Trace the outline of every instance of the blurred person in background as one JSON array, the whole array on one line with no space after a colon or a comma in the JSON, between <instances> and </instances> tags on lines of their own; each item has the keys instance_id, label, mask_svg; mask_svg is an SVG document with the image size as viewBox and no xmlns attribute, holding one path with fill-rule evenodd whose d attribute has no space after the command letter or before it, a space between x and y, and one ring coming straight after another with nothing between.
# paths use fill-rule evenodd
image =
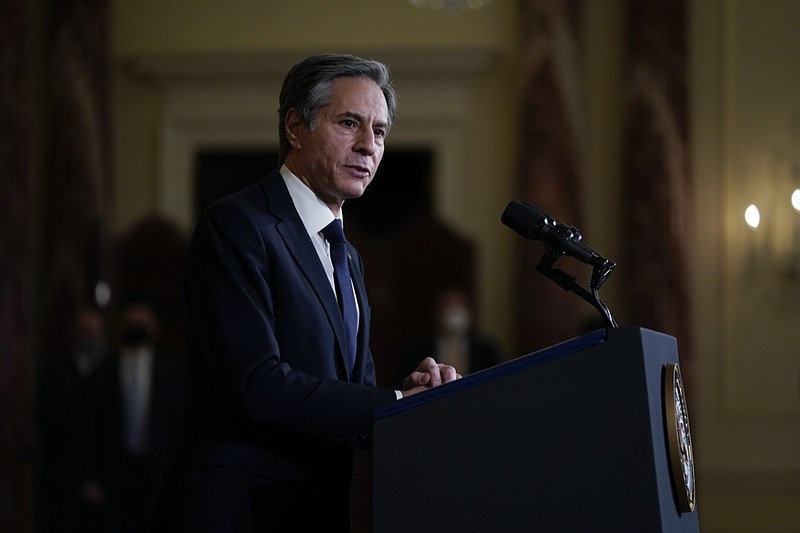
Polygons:
<instances>
[{"instance_id":1,"label":"blurred person in background","mask_svg":"<svg viewBox=\"0 0 800 533\"><path fill-rule=\"evenodd\" d=\"M86 307L79 310L72 320L69 344L43 366L39 384L36 409L41 451L42 512L39 513L41 530L45 532L90 532L102 530L105 497L102 489L94 478L92 445L93 441L90 396L90 380L105 357L104 317L97 309Z\"/></svg>"},{"instance_id":2,"label":"blurred person in background","mask_svg":"<svg viewBox=\"0 0 800 533\"><path fill-rule=\"evenodd\" d=\"M150 530L155 500L181 420L183 403L183 371L174 354L161 353L156 347L160 326L154 309L146 303L132 302L125 306L121 312L117 348L97 371L93 379L92 392L97 471L107 498L109 520L113 531L132 532L144 532Z\"/></svg>"},{"instance_id":3,"label":"blurred person in background","mask_svg":"<svg viewBox=\"0 0 800 533\"><path fill-rule=\"evenodd\" d=\"M497 342L479 331L473 320L474 314L470 296L464 289L450 288L440 292L435 299L432 319L435 326L434 334L429 338L412 344L405 353L401 367L401 373L413 369L419 358L431 356L441 363L454 366L464 375L491 367L501 362L501 352Z\"/></svg>"}]
</instances>

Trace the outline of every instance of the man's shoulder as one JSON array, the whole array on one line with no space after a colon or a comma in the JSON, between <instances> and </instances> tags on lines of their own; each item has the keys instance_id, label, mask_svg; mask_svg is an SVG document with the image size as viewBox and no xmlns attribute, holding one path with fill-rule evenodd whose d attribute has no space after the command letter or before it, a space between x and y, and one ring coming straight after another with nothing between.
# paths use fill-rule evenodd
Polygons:
<instances>
[{"instance_id":1,"label":"man's shoulder","mask_svg":"<svg viewBox=\"0 0 800 533\"><path fill-rule=\"evenodd\" d=\"M209 211L237 209L241 210L252 209L265 210L268 204L269 197L275 194L276 185L280 185L275 181L281 181L280 175L277 171L273 171L262 179L255 183L221 198L211 204Z\"/></svg>"},{"instance_id":2,"label":"man's shoulder","mask_svg":"<svg viewBox=\"0 0 800 533\"><path fill-rule=\"evenodd\" d=\"M257 183L216 201L201 215L193 232L189 247L190 251L199 245L202 247L209 244L215 248L223 243L236 248L251 246L263 246L277 238L278 226L287 225L303 227L280 172L274 171Z\"/></svg>"},{"instance_id":3,"label":"man's shoulder","mask_svg":"<svg viewBox=\"0 0 800 533\"><path fill-rule=\"evenodd\" d=\"M261 224L281 218L279 214L286 201L284 197L288 195L280 175L277 171L273 171L260 181L215 201L200 217L200 221L211 220L229 223L237 220L258 220Z\"/></svg>"}]
</instances>

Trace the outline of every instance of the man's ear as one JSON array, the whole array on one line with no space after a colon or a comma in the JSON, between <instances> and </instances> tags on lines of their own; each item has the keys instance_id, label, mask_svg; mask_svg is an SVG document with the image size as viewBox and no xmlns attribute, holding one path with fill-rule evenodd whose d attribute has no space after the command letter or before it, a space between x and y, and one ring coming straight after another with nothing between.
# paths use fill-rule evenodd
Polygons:
<instances>
[{"instance_id":1,"label":"man's ear","mask_svg":"<svg viewBox=\"0 0 800 533\"><path fill-rule=\"evenodd\" d=\"M295 149L300 149L300 134L307 129L299 114L295 108L290 108L287 113L284 126L289 144Z\"/></svg>"}]
</instances>

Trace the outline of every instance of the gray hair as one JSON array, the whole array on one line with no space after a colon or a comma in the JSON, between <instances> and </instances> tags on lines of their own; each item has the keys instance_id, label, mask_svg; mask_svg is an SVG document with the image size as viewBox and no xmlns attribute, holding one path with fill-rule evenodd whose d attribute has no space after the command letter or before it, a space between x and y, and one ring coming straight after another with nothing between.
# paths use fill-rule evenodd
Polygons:
<instances>
[{"instance_id":1,"label":"gray hair","mask_svg":"<svg viewBox=\"0 0 800 533\"><path fill-rule=\"evenodd\" d=\"M388 127L390 128L395 118L397 102L397 95L391 83L391 75L386 65L377 61L363 59L352 55L336 54L321 54L311 56L296 64L290 69L283 83L279 99L279 163L282 164L291 147L285 129L286 114L292 108L296 109L301 119L308 129L312 130L320 108L330 103L332 81L342 77L364 77L373 80L382 91L386 100L388 112Z\"/></svg>"}]
</instances>

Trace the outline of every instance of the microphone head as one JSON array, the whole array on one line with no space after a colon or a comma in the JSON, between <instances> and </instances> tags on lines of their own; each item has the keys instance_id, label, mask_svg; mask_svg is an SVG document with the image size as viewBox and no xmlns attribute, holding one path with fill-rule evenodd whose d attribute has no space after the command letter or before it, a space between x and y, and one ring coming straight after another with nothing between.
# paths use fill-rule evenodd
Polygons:
<instances>
[{"instance_id":1,"label":"microphone head","mask_svg":"<svg viewBox=\"0 0 800 533\"><path fill-rule=\"evenodd\" d=\"M527 239L538 239L541 235L542 231L545 226L552 225L554 222L550 217L529 203L514 200L508 204L501 217L502 223Z\"/></svg>"}]
</instances>

